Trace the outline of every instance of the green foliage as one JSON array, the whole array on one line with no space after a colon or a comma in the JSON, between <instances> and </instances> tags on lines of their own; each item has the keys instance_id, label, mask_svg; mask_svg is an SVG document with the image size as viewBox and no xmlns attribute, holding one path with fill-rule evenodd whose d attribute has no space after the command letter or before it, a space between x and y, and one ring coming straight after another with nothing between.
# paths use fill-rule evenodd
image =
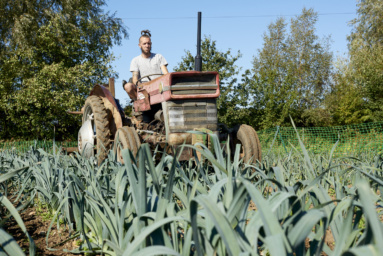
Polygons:
<instances>
[{"instance_id":1,"label":"green foliage","mask_svg":"<svg viewBox=\"0 0 383 256\"><path fill-rule=\"evenodd\" d=\"M382 120L383 116L382 101L383 92L382 81L383 58L382 37L382 24L383 14L381 1L371 0L366 1L359 1L357 11L358 17L350 22L354 29L348 38L349 42L349 59L339 58L334 66L334 72L332 77L331 90L325 97L322 108L312 110L307 113L309 119L313 120L313 125L334 125L355 124Z\"/></svg>"},{"instance_id":2,"label":"green foliage","mask_svg":"<svg viewBox=\"0 0 383 256\"><path fill-rule=\"evenodd\" d=\"M377 192L383 188L382 166L383 159L380 155L368 158L362 155L357 158L333 158L331 154L313 155L308 153L299 137L302 153L295 152L279 157L270 153L264 156L263 163L253 166L242 163L238 145L233 159L229 159L230 149L228 144L222 148L217 137L213 134L214 153L205 147L187 146L201 153L203 158L182 162L162 151L162 159L155 162L147 144L142 145L136 158L127 150L122 151L125 164L117 163L115 153L110 151L109 158L100 166L94 166L94 159L85 159L80 156L53 155L34 148L24 155L16 155L10 152L0 152L1 190L6 191L6 184L14 189L8 196L17 204L24 205L37 197L55 211L54 220L64 219L73 237L80 235L82 243L74 252L91 252L110 255L278 255L351 255L366 250L366 255L380 255L383 251L382 241L383 227L381 220L382 194ZM327 246L326 239L330 231L335 241L334 247ZM52 222L47 232L47 242L51 231Z\"/></svg>"},{"instance_id":3,"label":"green foliage","mask_svg":"<svg viewBox=\"0 0 383 256\"><path fill-rule=\"evenodd\" d=\"M132 115L133 105L126 105L123 110L124 110L125 115L128 117L130 117Z\"/></svg>"},{"instance_id":4,"label":"green foliage","mask_svg":"<svg viewBox=\"0 0 383 256\"><path fill-rule=\"evenodd\" d=\"M362 92L361 96L366 103L364 108L372 115L371 119L376 120L382 120L383 116L383 76L382 72L383 68L383 1L375 0L367 0L358 2L357 18L351 21L353 27L353 31L349 37L350 65L351 72L348 77Z\"/></svg>"},{"instance_id":5,"label":"green foliage","mask_svg":"<svg viewBox=\"0 0 383 256\"><path fill-rule=\"evenodd\" d=\"M26 141L0 141L0 151L5 150L12 151L20 153L24 153L30 150L30 147L33 146L37 148L41 148L47 152L52 152L60 150L64 147L77 147L78 145L78 141L65 141L61 142L57 141L53 142L54 141L34 141L28 140Z\"/></svg>"},{"instance_id":6,"label":"green foliage","mask_svg":"<svg viewBox=\"0 0 383 256\"><path fill-rule=\"evenodd\" d=\"M373 114L368 103L363 96L364 92L363 87L353 81L353 71L350 67L349 61L339 58L335 65L335 71L333 75L333 82L331 86L331 91L327 94L324 102L326 114L330 115L331 120L328 124L344 125L351 124L358 124L373 121Z\"/></svg>"},{"instance_id":7,"label":"green foliage","mask_svg":"<svg viewBox=\"0 0 383 256\"><path fill-rule=\"evenodd\" d=\"M315 33L315 25L317 21L317 13L310 9L303 9L301 15L291 19L290 28L287 33L287 24L284 18L280 18L269 25L268 30L264 35L264 44L262 48L255 57L253 63L253 69L247 75L246 81L243 85L250 94L249 105L260 112L262 117L259 119L259 123L249 123L255 127L266 128L273 127L277 125L289 125L290 121L289 116L296 120L298 125L305 124L305 115L310 117L310 111L323 107L323 101L325 93L328 89L331 69L332 54L329 50L329 38L323 38L321 41Z\"/></svg>"},{"instance_id":8,"label":"green foliage","mask_svg":"<svg viewBox=\"0 0 383 256\"><path fill-rule=\"evenodd\" d=\"M122 36L128 36L120 20L102 10L106 1L81 0L69 1L34 1L18 0L16 1L1 1L0 6L0 132L0 138L29 138L40 139L53 137L53 126L56 125L56 134L58 138L76 137L80 117L66 114L67 110L79 110L94 84L102 81L113 74L112 68L110 64L113 59L110 49L113 44L119 44Z\"/></svg>"},{"instance_id":9,"label":"green foliage","mask_svg":"<svg viewBox=\"0 0 383 256\"><path fill-rule=\"evenodd\" d=\"M221 94L217 101L218 117L219 122L227 124L229 126L236 124L242 123L241 121L248 118L248 113L238 106L243 100L241 93L241 91L237 91L236 83L240 70L235 64L236 62L241 56L240 52L233 56L230 49L225 52L220 51L217 49L216 42L209 37L205 37L201 43L202 71L216 71L219 73ZM185 71L194 70L195 60L190 51L186 51L186 56L182 57L182 61L173 69L176 71Z\"/></svg>"}]
</instances>

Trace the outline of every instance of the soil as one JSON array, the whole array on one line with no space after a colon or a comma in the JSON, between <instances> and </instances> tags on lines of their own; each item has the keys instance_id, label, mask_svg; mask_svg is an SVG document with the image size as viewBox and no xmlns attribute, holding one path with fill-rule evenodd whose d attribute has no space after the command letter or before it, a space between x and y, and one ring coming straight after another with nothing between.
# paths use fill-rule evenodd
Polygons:
<instances>
[{"instance_id":1,"label":"soil","mask_svg":"<svg viewBox=\"0 0 383 256\"><path fill-rule=\"evenodd\" d=\"M36 214L36 208L28 208L27 210L20 214L23 220L29 234L35 242L36 246L36 255L58 256L59 255L80 255L78 254L74 254L62 251L65 249L70 250L76 249L76 243L75 239L64 242L69 238L69 234L68 229L60 228L58 231L56 222L52 227L48 240L48 245L51 249L53 247L57 251L52 251L47 249L46 242L46 236L51 220L43 220L43 216ZM27 237L12 217L4 226L5 231L12 235L17 242L26 254L29 255L29 241Z\"/></svg>"}]
</instances>

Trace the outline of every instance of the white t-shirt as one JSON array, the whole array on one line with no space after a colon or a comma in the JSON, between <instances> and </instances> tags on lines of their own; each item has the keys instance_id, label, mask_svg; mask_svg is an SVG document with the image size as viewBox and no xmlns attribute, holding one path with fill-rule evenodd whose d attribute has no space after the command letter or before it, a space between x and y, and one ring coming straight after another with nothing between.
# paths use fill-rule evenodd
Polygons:
<instances>
[{"instance_id":1,"label":"white t-shirt","mask_svg":"<svg viewBox=\"0 0 383 256\"><path fill-rule=\"evenodd\" d=\"M161 66L167 66L168 64L165 58L160 54L155 53L151 53L151 55L149 58L145 58L140 55L134 58L133 59L130 66L130 71L133 72L139 72L139 77L142 77L153 74L162 74L161 70ZM151 76L149 77L153 80L161 75L156 75L158 76ZM149 79L145 77L142 81L144 82L149 81Z\"/></svg>"}]
</instances>

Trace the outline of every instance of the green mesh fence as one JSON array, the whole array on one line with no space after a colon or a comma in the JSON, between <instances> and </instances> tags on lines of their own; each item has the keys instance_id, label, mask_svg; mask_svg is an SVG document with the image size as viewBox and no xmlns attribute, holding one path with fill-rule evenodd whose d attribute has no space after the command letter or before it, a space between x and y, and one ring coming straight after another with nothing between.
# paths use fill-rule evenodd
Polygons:
<instances>
[{"instance_id":1,"label":"green mesh fence","mask_svg":"<svg viewBox=\"0 0 383 256\"><path fill-rule=\"evenodd\" d=\"M300 137L304 144L306 149L314 153L329 153L337 141L339 140L338 144L334 152L337 155L350 155L365 152L381 153L383 148L383 122L376 122L374 123L369 123L354 125L327 127L319 127L297 128ZM270 151L277 152L275 153L289 152L294 146L297 150L301 150L296 132L293 127L277 127L264 130L257 131L262 147L262 151L264 154Z\"/></svg>"},{"instance_id":2,"label":"green mesh fence","mask_svg":"<svg viewBox=\"0 0 383 256\"><path fill-rule=\"evenodd\" d=\"M0 151L5 150L10 150L20 152L20 153L24 153L28 151L33 146L44 149L47 152L53 152L53 141L0 141ZM58 150L63 147L77 147L77 141L68 141L60 142L56 141L55 144L55 149Z\"/></svg>"},{"instance_id":3,"label":"green mesh fence","mask_svg":"<svg viewBox=\"0 0 383 256\"><path fill-rule=\"evenodd\" d=\"M383 122L370 123L354 125L327 127L321 127L297 128L299 135L307 150L314 153L329 153L337 141L339 140L338 144L334 152L337 155L349 155L364 152L383 153ZM294 148L301 151L296 132L293 127L277 127L264 130L257 131L261 144L263 155L271 151L277 153L289 152ZM52 152L53 148L53 141L0 141L0 150L15 150L19 152L25 152L29 150L31 146L36 145L36 148L43 148L45 151ZM64 147L77 147L77 141L69 142L56 142L55 143L57 149Z\"/></svg>"}]
</instances>

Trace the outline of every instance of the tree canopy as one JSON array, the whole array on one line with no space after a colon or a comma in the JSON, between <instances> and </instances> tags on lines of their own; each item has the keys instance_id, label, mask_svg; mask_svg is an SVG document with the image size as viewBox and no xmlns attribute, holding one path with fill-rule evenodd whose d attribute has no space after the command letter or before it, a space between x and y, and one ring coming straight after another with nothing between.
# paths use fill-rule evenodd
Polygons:
<instances>
[{"instance_id":1,"label":"tree canopy","mask_svg":"<svg viewBox=\"0 0 383 256\"><path fill-rule=\"evenodd\" d=\"M77 137L79 117L67 115L66 110L79 110L94 84L104 81L114 73L110 64L113 59L110 49L113 44L120 44L122 37L127 37L127 32L121 21L112 14L104 12L102 8L106 1L82 0L61 1L53 0L30 1L24 0L0 1L0 138L7 139L13 137L39 139L46 138L50 140L53 136L53 124L57 128L56 132L63 138Z\"/></svg>"},{"instance_id":2,"label":"tree canopy","mask_svg":"<svg viewBox=\"0 0 383 256\"><path fill-rule=\"evenodd\" d=\"M312 110L321 108L325 93L329 87L331 68L332 54L329 49L329 38L327 37L320 39L315 33L315 25L317 21L317 14L311 9L303 9L302 14L291 19L288 32L287 23L284 18L280 18L268 26L268 30L264 35L264 42L263 47L254 58L253 67L249 81L246 85L253 99L250 103L258 112L262 117L257 124L252 125L261 128L266 128L273 127L277 125L285 125L290 123L289 115L293 117L297 124L304 124Z\"/></svg>"},{"instance_id":3,"label":"tree canopy","mask_svg":"<svg viewBox=\"0 0 383 256\"><path fill-rule=\"evenodd\" d=\"M365 109L369 110L368 114L364 115L364 119L371 120L382 120L383 116L383 28L383 2L378 0L366 0L358 2L357 18L351 21L353 28L352 32L348 39L349 41L349 48L350 60L349 67L351 71L348 75L348 79L352 82L353 86L358 88L365 103Z\"/></svg>"}]
</instances>

